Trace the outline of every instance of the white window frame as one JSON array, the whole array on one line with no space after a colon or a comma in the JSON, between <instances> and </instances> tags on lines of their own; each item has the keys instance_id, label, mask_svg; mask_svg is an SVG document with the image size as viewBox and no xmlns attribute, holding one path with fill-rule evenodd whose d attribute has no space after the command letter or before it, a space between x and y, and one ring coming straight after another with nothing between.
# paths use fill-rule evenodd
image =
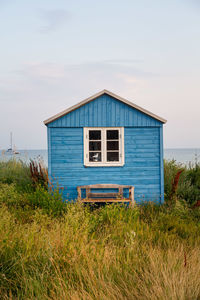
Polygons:
<instances>
[{"instance_id":1,"label":"white window frame","mask_svg":"<svg viewBox=\"0 0 200 300\"><path fill-rule=\"evenodd\" d=\"M115 166L123 166L125 161L124 154L124 127L84 127L84 165L87 166L95 167L99 167L106 166L104 167ZM106 161L107 147L106 130L118 130L119 132L119 162L110 162ZM90 162L89 159L89 130L101 130L101 147L102 161L100 162Z\"/></svg>"}]
</instances>

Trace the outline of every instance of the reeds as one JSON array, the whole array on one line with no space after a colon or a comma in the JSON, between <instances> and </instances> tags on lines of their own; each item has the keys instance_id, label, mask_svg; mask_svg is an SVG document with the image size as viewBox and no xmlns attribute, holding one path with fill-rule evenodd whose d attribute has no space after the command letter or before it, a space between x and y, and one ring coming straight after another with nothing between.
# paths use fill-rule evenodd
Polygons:
<instances>
[{"instance_id":1,"label":"reeds","mask_svg":"<svg viewBox=\"0 0 200 300\"><path fill-rule=\"evenodd\" d=\"M39 185L43 186L47 188L48 186L48 174L47 170L44 166L41 161L37 162L38 161L31 160L29 165L30 169L30 171L32 182L34 187L38 187L36 186Z\"/></svg>"}]
</instances>

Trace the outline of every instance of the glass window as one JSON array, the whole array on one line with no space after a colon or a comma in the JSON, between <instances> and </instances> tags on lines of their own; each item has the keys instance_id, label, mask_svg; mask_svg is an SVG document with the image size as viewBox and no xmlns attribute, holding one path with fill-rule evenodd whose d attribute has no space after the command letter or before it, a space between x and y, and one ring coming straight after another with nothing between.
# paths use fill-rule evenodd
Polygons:
<instances>
[{"instance_id":1,"label":"glass window","mask_svg":"<svg viewBox=\"0 0 200 300\"><path fill-rule=\"evenodd\" d=\"M106 139L107 137L107 162L113 162L111 161L119 162L119 134L119 130L107 130ZM117 149L118 151L116 151Z\"/></svg>"},{"instance_id":2,"label":"glass window","mask_svg":"<svg viewBox=\"0 0 200 300\"><path fill-rule=\"evenodd\" d=\"M123 128L84 128L84 164L90 166L119 166L124 164L124 155L123 149L124 145L123 132Z\"/></svg>"},{"instance_id":3,"label":"glass window","mask_svg":"<svg viewBox=\"0 0 200 300\"><path fill-rule=\"evenodd\" d=\"M89 152L89 161L92 162L101 162L101 152Z\"/></svg>"},{"instance_id":4,"label":"glass window","mask_svg":"<svg viewBox=\"0 0 200 300\"><path fill-rule=\"evenodd\" d=\"M119 141L107 141L107 150L119 150Z\"/></svg>"},{"instance_id":5,"label":"glass window","mask_svg":"<svg viewBox=\"0 0 200 300\"><path fill-rule=\"evenodd\" d=\"M107 161L109 162L113 161L117 161L118 163L119 159L119 152L107 152Z\"/></svg>"},{"instance_id":6,"label":"glass window","mask_svg":"<svg viewBox=\"0 0 200 300\"><path fill-rule=\"evenodd\" d=\"M91 151L96 150L101 150L101 142L97 141L99 142L95 142L93 141L91 142L90 140L89 145L89 149L90 151L93 150Z\"/></svg>"},{"instance_id":7,"label":"glass window","mask_svg":"<svg viewBox=\"0 0 200 300\"><path fill-rule=\"evenodd\" d=\"M101 146L101 139L102 133L101 135L101 130L89 130L89 161L92 162L100 162L102 161Z\"/></svg>"},{"instance_id":8,"label":"glass window","mask_svg":"<svg viewBox=\"0 0 200 300\"><path fill-rule=\"evenodd\" d=\"M119 137L119 130L107 130L107 139L110 140L117 139L118 141Z\"/></svg>"},{"instance_id":9,"label":"glass window","mask_svg":"<svg viewBox=\"0 0 200 300\"><path fill-rule=\"evenodd\" d=\"M99 130L90 130L89 133L89 139L92 140L101 140L101 131Z\"/></svg>"}]
</instances>

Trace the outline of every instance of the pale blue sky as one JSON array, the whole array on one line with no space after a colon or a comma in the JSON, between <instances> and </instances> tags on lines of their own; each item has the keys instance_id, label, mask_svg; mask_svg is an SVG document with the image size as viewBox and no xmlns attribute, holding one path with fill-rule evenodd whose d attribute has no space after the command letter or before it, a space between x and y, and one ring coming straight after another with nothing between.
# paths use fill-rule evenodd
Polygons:
<instances>
[{"instance_id":1,"label":"pale blue sky","mask_svg":"<svg viewBox=\"0 0 200 300\"><path fill-rule=\"evenodd\" d=\"M9 132L13 132L14 142L19 149L37 149L46 148L46 128L43 124L43 120L55 114L105 88L155 113L168 120L164 132L164 141L165 147L200 147L200 0L170 0L166 1L156 0L127 0L123 1L115 0L100 1L84 0L71 1L63 0L36 0L32 1L22 0L0 0L0 131L0 149L7 148L9 144Z\"/></svg>"}]
</instances>

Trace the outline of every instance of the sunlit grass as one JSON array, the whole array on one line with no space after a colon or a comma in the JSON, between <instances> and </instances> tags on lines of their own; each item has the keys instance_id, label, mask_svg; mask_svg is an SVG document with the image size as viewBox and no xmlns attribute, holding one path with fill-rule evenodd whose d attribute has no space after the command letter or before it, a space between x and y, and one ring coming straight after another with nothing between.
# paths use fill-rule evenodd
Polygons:
<instances>
[{"instance_id":1,"label":"sunlit grass","mask_svg":"<svg viewBox=\"0 0 200 300\"><path fill-rule=\"evenodd\" d=\"M184 221L184 217L173 216L173 212L164 213L162 209L152 213L151 221L147 215L148 207L144 211L142 207L132 209L111 205L92 211L77 204L70 204L63 217L53 217L48 215L41 209L34 210L27 222L21 222L19 216L15 217L15 213L7 207L6 203L2 203L0 214L0 234L1 238L0 249L1 273L1 298L35 299L178 299L197 299L200 295L200 233L200 225L191 218ZM165 227L160 224L163 217Z\"/></svg>"},{"instance_id":2,"label":"sunlit grass","mask_svg":"<svg viewBox=\"0 0 200 300\"><path fill-rule=\"evenodd\" d=\"M176 197L176 201L170 205L159 206L152 203L136 206L132 209L118 205L108 205L104 207L92 209L78 204L65 204L58 190L50 193L43 187L39 185L33 188L19 188L21 181L17 181L17 175L26 177L16 165L15 171L0 172L4 179L9 178L8 174L13 173L12 181L1 180L0 187L0 299L83 299L112 300L116 299L195 300L200 299L200 213L199 208L194 209L183 200Z\"/></svg>"}]
</instances>

